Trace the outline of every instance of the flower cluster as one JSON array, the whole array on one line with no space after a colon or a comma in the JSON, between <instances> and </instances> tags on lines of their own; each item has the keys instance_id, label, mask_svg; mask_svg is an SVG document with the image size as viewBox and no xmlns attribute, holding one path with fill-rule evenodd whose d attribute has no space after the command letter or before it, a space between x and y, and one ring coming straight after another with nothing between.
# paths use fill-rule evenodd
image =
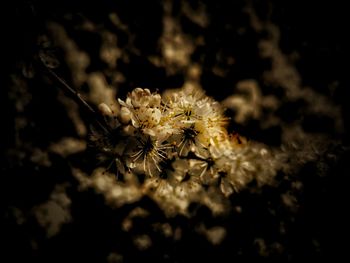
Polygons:
<instances>
[{"instance_id":1,"label":"flower cluster","mask_svg":"<svg viewBox=\"0 0 350 263\"><path fill-rule=\"evenodd\" d=\"M118 100L121 107L118 113L113 112L107 104L101 104L100 109L108 121L114 120L113 137L114 144L104 145L104 151L112 154L112 160L116 165L118 176L134 175L142 181L141 186L144 191L153 195L164 202L171 196L172 200L178 199L177 206L181 206L184 200L194 200L203 197L204 192L221 192L224 196L228 196L254 179L265 178L271 178L275 171L270 152L262 146L248 142L242 137L237 134L228 134L227 129L228 119L224 115L219 103L207 96L200 90L195 89L189 90L184 89L169 91L162 96L147 89L136 88L128 94L126 100Z\"/></svg>"}]
</instances>

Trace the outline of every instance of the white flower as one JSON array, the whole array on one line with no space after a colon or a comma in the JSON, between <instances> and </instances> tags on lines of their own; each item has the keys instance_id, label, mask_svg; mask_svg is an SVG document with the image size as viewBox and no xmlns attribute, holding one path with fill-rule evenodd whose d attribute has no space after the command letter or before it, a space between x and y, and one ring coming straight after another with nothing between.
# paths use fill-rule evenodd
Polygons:
<instances>
[{"instance_id":1,"label":"white flower","mask_svg":"<svg viewBox=\"0 0 350 263\"><path fill-rule=\"evenodd\" d=\"M148 107L160 107L161 97L159 94L152 94L149 89L145 89L137 88L127 95L126 104L133 107L133 108Z\"/></svg>"},{"instance_id":2,"label":"white flower","mask_svg":"<svg viewBox=\"0 0 350 263\"><path fill-rule=\"evenodd\" d=\"M123 115L122 117L125 121L129 117L134 127L144 130L144 134L145 133L155 137L154 131L153 133L152 128L158 125L162 116L160 109L161 104L161 98L159 94L151 94L150 90L146 89L137 88L130 93L129 93L125 102L119 99L118 100L121 106L123 106L122 111Z\"/></svg>"},{"instance_id":3,"label":"white flower","mask_svg":"<svg viewBox=\"0 0 350 263\"><path fill-rule=\"evenodd\" d=\"M201 110L201 106L207 98L203 99L203 95L200 91L196 91L189 93L182 91L178 92L175 92L169 95L164 104L167 105L167 114L171 119L175 125L180 125L183 123L192 123L201 118L202 115Z\"/></svg>"},{"instance_id":4,"label":"white flower","mask_svg":"<svg viewBox=\"0 0 350 263\"><path fill-rule=\"evenodd\" d=\"M124 179L128 177L138 178L142 193L148 195L170 213L175 210L185 212L191 202L198 202L215 207L224 204L222 200L241 189L254 179L260 184L265 183L275 175L277 167L276 158L267 149L256 143L249 143L237 134L229 135L227 131L228 118L224 117L223 110L219 103L208 97L198 88L186 89L169 92L162 98L159 94L151 93L149 89L137 88L128 94L125 101L119 100L121 107L117 114L121 122L114 141L109 144L108 153L114 156L114 162L119 173L123 175ZM116 117L106 104L100 104L100 111L106 116Z\"/></svg>"},{"instance_id":5,"label":"white flower","mask_svg":"<svg viewBox=\"0 0 350 263\"><path fill-rule=\"evenodd\" d=\"M174 193L177 197L184 198L188 198L192 197L197 193L199 193L202 189L200 181L198 176L192 176L190 173L190 161L186 159L176 159L173 164L174 171L169 173L169 182L171 182L174 188Z\"/></svg>"},{"instance_id":6,"label":"white flower","mask_svg":"<svg viewBox=\"0 0 350 263\"><path fill-rule=\"evenodd\" d=\"M199 178L203 185L212 185L216 183L219 177L219 170L217 166L215 161L210 158L206 159L202 159L204 160L196 159L191 159L190 162L190 174Z\"/></svg>"},{"instance_id":7,"label":"white flower","mask_svg":"<svg viewBox=\"0 0 350 263\"><path fill-rule=\"evenodd\" d=\"M178 155L181 157L185 157L186 156L191 152L202 158L204 158L208 157L208 152L205 145L201 142L204 140L201 140L202 136L201 132L198 130L195 124L191 124L183 127L179 130L179 132L171 137L170 140L176 144L177 148Z\"/></svg>"},{"instance_id":8,"label":"white flower","mask_svg":"<svg viewBox=\"0 0 350 263\"><path fill-rule=\"evenodd\" d=\"M166 150L168 149L168 145L164 145L159 141L147 135L136 134L136 137L131 139L129 145L127 162L127 166L137 172L142 172L151 177L161 172L161 167L160 169L159 163L167 158Z\"/></svg>"}]
</instances>

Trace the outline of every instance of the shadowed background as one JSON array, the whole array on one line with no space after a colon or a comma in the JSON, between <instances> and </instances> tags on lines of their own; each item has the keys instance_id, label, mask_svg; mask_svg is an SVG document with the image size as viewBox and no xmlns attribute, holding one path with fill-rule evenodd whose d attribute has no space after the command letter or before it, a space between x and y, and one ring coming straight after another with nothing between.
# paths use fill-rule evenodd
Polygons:
<instances>
[{"instance_id":1,"label":"shadowed background","mask_svg":"<svg viewBox=\"0 0 350 263\"><path fill-rule=\"evenodd\" d=\"M349 153L349 91L346 77L345 9L336 2L268 1L103 1L94 2L74 1L14 1L2 10L4 35L2 52L1 101L2 123L1 158L1 216L2 262L32 259L38 262L60 262L64 260L85 260L95 262L133 262L141 259L164 262L187 262L207 259L219 261L283 261L298 262L303 259L334 259L345 255L347 231L345 212ZM277 174L278 185L258 188L253 184L229 199L233 211L221 216L214 216L208 208L195 203L190 206L189 217L181 215L168 218L155 202L146 196L137 202L113 208L105 201L104 196L92 190L80 191L80 183L73 174L76 167L90 174L97 165L93 151L86 146L90 118L47 73L45 66L56 71L66 82L79 91L94 108L103 100L122 98L135 87L149 88L153 91L182 87L185 83L199 84L212 97L227 104L227 115L233 119L229 129L249 138L274 147L295 141L295 152L291 153L290 174ZM233 94L241 99L246 108L229 101ZM269 104L271 96L277 103Z\"/></svg>"}]
</instances>

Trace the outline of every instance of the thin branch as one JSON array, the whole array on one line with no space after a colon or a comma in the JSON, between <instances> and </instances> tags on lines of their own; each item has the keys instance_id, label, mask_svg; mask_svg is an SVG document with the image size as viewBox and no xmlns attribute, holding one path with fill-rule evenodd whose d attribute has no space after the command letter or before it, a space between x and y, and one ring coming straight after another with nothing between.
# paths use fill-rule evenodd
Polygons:
<instances>
[{"instance_id":1,"label":"thin branch","mask_svg":"<svg viewBox=\"0 0 350 263\"><path fill-rule=\"evenodd\" d=\"M49 68L45 66L46 71L48 72L50 76L54 78L56 81L60 83L64 90L70 94L73 98L75 100L81 105L82 105L85 110L92 116L98 126L105 132L109 134L111 133L110 127L108 125L94 109L82 98L81 94L71 87L59 76L52 70Z\"/></svg>"}]
</instances>

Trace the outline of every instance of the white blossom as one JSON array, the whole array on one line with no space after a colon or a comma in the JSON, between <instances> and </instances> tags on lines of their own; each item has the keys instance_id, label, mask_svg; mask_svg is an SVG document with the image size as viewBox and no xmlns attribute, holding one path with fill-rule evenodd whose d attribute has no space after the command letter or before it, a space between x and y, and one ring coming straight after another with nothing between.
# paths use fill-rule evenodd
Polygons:
<instances>
[{"instance_id":1,"label":"white blossom","mask_svg":"<svg viewBox=\"0 0 350 263\"><path fill-rule=\"evenodd\" d=\"M116 142L107 152L115 154L114 164L116 165L118 172L128 177L143 178L140 183L142 193L150 196L170 211L180 210L184 212L192 201L203 202L218 210L217 202L225 203L218 196L227 197L241 189L254 179L260 184L271 179L275 174L278 167L278 163L271 152L265 146L247 140L235 133L230 135L226 128L229 121L223 114L223 110L219 103L205 95L202 91L197 89L177 90L169 92L164 97L147 89L136 88L128 94L125 101L118 99L121 108L118 112L117 116L121 124L116 135ZM100 111L105 115L113 115L107 105L101 104Z\"/></svg>"}]
</instances>

